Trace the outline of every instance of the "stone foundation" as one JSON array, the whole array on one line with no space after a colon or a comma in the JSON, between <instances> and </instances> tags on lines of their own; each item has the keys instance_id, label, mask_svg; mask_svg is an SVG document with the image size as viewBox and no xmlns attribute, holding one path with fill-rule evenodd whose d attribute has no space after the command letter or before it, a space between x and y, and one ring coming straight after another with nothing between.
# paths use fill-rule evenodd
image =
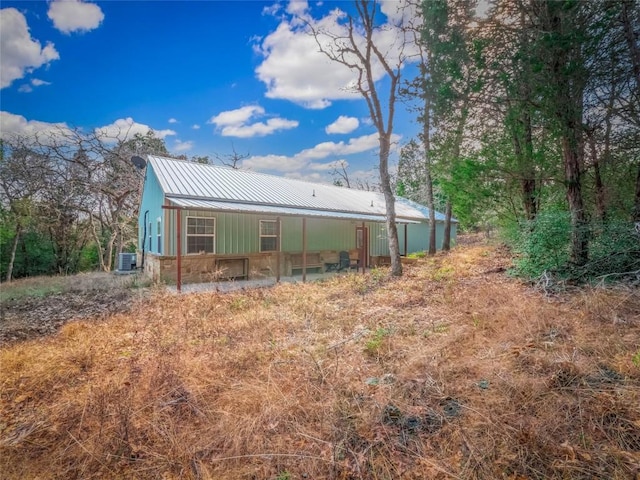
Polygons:
<instances>
[{"instance_id":1,"label":"stone foundation","mask_svg":"<svg viewBox=\"0 0 640 480\"><path fill-rule=\"evenodd\" d=\"M202 283L233 279L257 279L276 276L277 262L277 257L275 253L259 253L242 255L218 255L208 254L186 255L181 257L182 283ZM175 284L177 280L177 258L173 256L164 256L146 253L144 263L144 271L155 283ZM290 276L294 273L300 274L301 252L280 253L280 276ZM307 252L308 268L313 268L311 260L319 258L320 262L333 262L338 255L337 251ZM319 267L313 264L324 272L324 263ZM139 252L138 258L142 258Z\"/></svg>"}]
</instances>

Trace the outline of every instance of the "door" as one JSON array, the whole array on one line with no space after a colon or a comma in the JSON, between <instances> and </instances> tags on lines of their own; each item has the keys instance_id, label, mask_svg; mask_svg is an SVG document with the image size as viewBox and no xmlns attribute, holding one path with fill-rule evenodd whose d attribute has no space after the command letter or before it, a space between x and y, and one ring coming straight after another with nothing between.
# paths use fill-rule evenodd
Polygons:
<instances>
[{"instance_id":1,"label":"door","mask_svg":"<svg viewBox=\"0 0 640 480\"><path fill-rule=\"evenodd\" d=\"M369 262L369 244L368 246L369 231L368 227L360 226L356 226L356 247L360 253L359 256L361 260L361 264L368 268Z\"/></svg>"}]
</instances>

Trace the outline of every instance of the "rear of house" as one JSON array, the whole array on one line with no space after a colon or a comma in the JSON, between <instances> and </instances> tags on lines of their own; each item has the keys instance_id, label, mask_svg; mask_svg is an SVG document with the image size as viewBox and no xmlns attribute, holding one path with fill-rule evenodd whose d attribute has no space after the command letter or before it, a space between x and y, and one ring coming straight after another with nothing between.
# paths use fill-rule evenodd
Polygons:
<instances>
[{"instance_id":1,"label":"rear of house","mask_svg":"<svg viewBox=\"0 0 640 480\"><path fill-rule=\"evenodd\" d=\"M340 252L346 251L364 267L388 262L389 252L386 230L384 197L381 193L355 190L330 185L318 184L258 173L155 156L148 156L139 220L139 251L145 271L157 281L172 283L177 281L179 267L181 281L189 283L231 278L244 279L289 276L309 271L321 272L337 267ZM428 249L428 211L425 207L398 197L396 207L400 251L404 255ZM436 212L438 246L442 241L444 216ZM455 222L451 234L455 238Z\"/></svg>"}]
</instances>

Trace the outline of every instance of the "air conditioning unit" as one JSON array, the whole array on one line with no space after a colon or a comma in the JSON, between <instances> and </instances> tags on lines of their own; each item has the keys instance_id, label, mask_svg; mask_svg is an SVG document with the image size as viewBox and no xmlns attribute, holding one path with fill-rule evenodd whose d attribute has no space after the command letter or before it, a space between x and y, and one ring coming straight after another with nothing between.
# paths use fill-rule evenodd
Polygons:
<instances>
[{"instance_id":1,"label":"air conditioning unit","mask_svg":"<svg viewBox=\"0 0 640 480\"><path fill-rule=\"evenodd\" d=\"M118 260L118 271L131 271L136 269L136 253L120 253Z\"/></svg>"}]
</instances>

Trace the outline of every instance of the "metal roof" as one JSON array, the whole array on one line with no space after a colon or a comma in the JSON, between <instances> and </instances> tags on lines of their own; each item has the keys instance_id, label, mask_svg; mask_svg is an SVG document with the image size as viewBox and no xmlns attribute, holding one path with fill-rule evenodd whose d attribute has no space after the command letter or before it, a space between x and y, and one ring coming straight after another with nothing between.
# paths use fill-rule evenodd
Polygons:
<instances>
[{"instance_id":1,"label":"metal roof","mask_svg":"<svg viewBox=\"0 0 640 480\"><path fill-rule=\"evenodd\" d=\"M178 205L229 211L294 214L378 221L383 221L386 214L384 196L381 192L364 191L264 174L255 172L149 155L148 162L155 173L165 196ZM399 222L410 220L422 222L428 219L428 208L399 197L396 203L396 217ZM443 220L444 216L436 211L436 220Z\"/></svg>"},{"instance_id":2,"label":"metal roof","mask_svg":"<svg viewBox=\"0 0 640 480\"><path fill-rule=\"evenodd\" d=\"M256 204L251 204L228 202L223 202L211 200L202 200L168 196L167 198L176 206L195 209L209 209L219 211L231 212L254 213L277 215L288 215L318 217L379 222L384 222L386 217L382 216L366 215L360 214L328 211L275 206ZM414 220L400 219L398 223L420 223Z\"/></svg>"}]
</instances>

